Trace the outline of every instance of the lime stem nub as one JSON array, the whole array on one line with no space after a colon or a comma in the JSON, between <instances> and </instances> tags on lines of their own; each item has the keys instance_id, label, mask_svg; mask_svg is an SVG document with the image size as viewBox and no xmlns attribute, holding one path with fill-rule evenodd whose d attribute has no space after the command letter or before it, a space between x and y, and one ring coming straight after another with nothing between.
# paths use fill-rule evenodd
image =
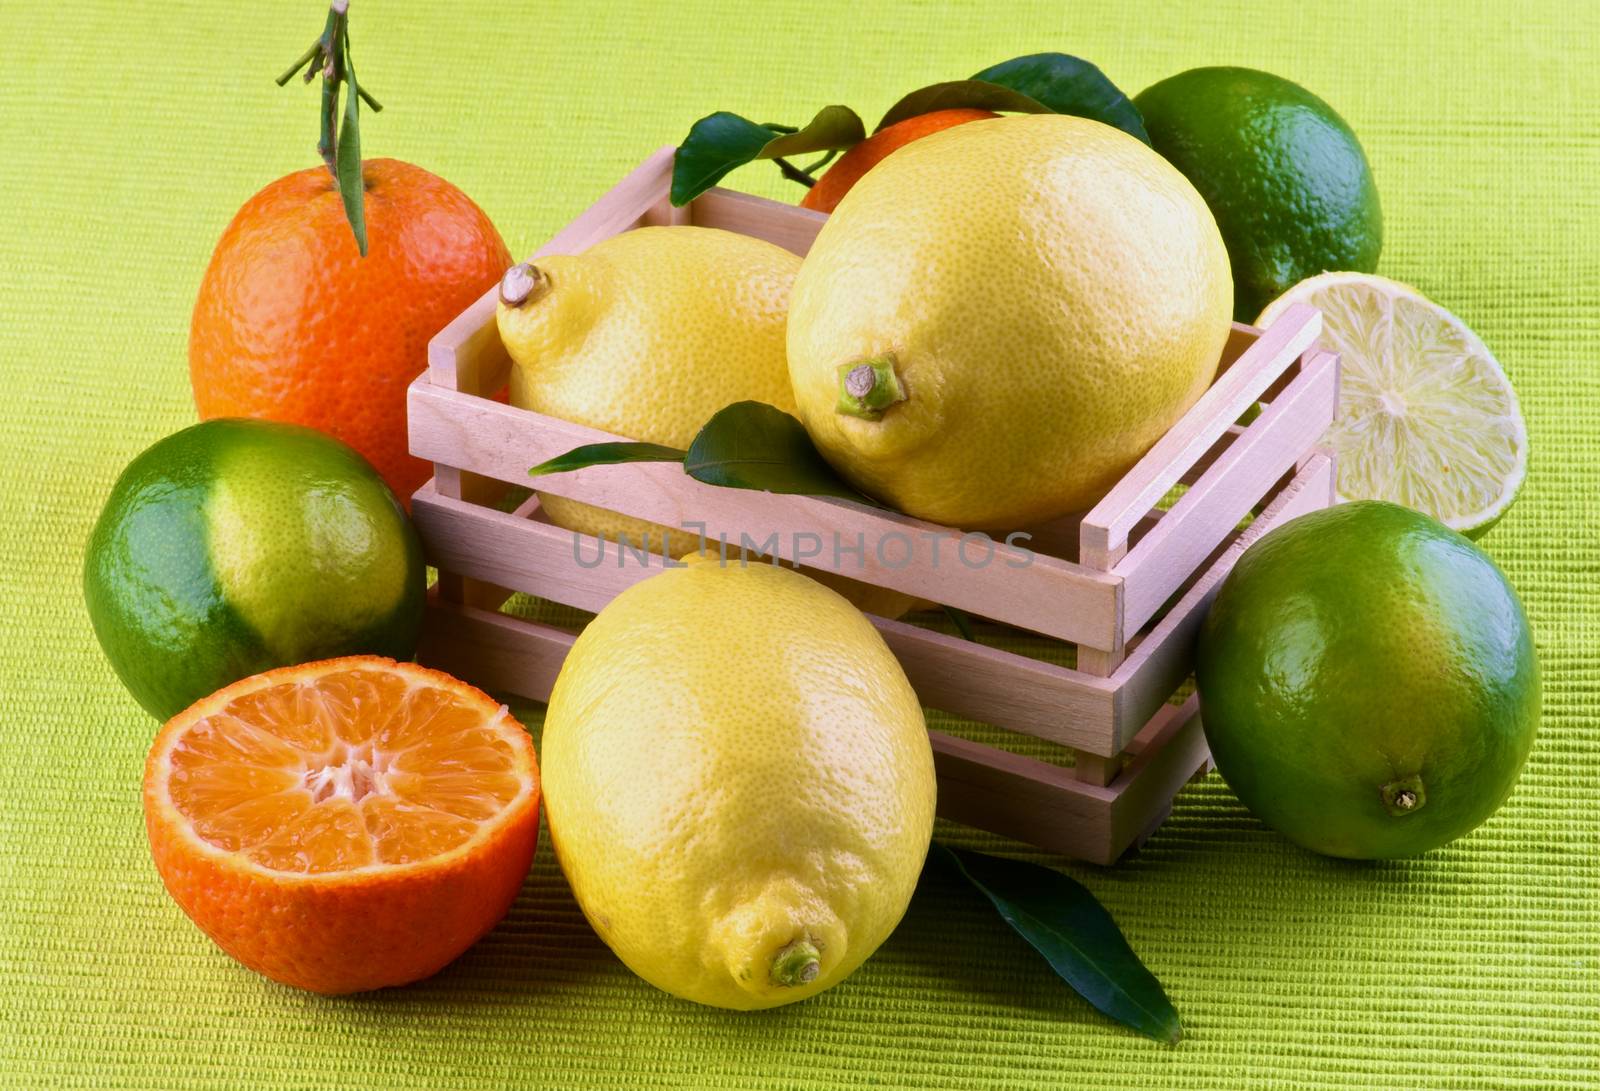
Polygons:
<instances>
[{"instance_id":1,"label":"lime stem nub","mask_svg":"<svg viewBox=\"0 0 1600 1091\"><path fill-rule=\"evenodd\" d=\"M771 978L774 983L786 987L793 987L808 984L816 978L820 971L820 952L809 939L801 938L790 943L780 950L772 961Z\"/></svg>"},{"instance_id":2,"label":"lime stem nub","mask_svg":"<svg viewBox=\"0 0 1600 1091\"><path fill-rule=\"evenodd\" d=\"M499 294L500 301L510 307L518 307L531 300L543 295L550 285L549 277L536 266L526 262L512 266L504 275L500 283Z\"/></svg>"},{"instance_id":3,"label":"lime stem nub","mask_svg":"<svg viewBox=\"0 0 1600 1091\"><path fill-rule=\"evenodd\" d=\"M887 408L898 402L906 400L907 395L895 369L896 360L893 354L878 356L840 365L837 370L839 385L837 412L872 421L880 419Z\"/></svg>"},{"instance_id":4,"label":"lime stem nub","mask_svg":"<svg viewBox=\"0 0 1600 1091\"><path fill-rule=\"evenodd\" d=\"M1416 812L1425 804L1426 798L1422 781L1419 775L1412 775L1397 780L1383 786L1380 791L1384 805L1392 816L1402 816Z\"/></svg>"}]
</instances>

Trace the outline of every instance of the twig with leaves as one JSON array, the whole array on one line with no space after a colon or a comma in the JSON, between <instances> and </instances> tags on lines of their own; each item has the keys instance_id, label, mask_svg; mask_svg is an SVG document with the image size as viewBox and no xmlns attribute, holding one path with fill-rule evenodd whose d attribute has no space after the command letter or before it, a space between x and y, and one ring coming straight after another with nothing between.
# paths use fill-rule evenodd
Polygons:
<instances>
[{"instance_id":1,"label":"twig with leaves","mask_svg":"<svg viewBox=\"0 0 1600 1091\"><path fill-rule=\"evenodd\" d=\"M351 57L348 14L349 0L332 0L323 32L301 57L275 81L281 87L303 70L303 82L309 83L320 74L323 80L321 100L321 133L317 149L338 187L361 256L368 254L359 132L359 104L364 101L373 112L380 112L383 106L357 82ZM341 125L341 86L349 86L344 94Z\"/></svg>"}]
</instances>

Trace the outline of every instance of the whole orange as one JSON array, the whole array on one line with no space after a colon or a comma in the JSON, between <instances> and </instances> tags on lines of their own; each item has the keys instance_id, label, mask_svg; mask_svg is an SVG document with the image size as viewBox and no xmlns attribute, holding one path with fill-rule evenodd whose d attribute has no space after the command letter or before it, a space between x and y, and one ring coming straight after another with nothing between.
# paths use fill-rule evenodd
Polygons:
<instances>
[{"instance_id":1,"label":"whole orange","mask_svg":"<svg viewBox=\"0 0 1600 1091\"><path fill-rule=\"evenodd\" d=\"M190 376L200 417L256 417L309 425L343 440L369 459L404 503L431 473L429 464L408 453L405 407L406 386L426 367L428 339L497 282L511 262L507 248L490 220L460 189L422 168L393 159L371 159L363 164L369 253L361 258L332 176L323 166L292 173L266 186L239 210L219 240L204 276L192 318L189 352Z\"/></svg>"},{"instance_id":2,"label":"whole orange","mask_svg":"<svg viewBox=\"0 0 1600 1091\"><path fill-rule=\"evenodd\" d=\"M802 207L827 213L831 212L849 189L869 170L892 152L912 141L958 124L999 116L988 110L968 108L954 108L932 112L905 119L879 131L849 149L808 191L800 203Z\"/></svg>"}]
</instances>

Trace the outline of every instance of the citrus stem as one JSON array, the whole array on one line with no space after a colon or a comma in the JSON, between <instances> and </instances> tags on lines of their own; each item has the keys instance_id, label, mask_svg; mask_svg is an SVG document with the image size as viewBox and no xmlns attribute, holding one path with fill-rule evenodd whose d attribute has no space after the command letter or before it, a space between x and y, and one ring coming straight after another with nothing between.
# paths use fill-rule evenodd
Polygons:
<instances>
[{"instance_id":1,"label":"citrus stem","mask_svg":"<svg viewBox=\"0 0 1600 1091\"><path fill-rule=\"evenodd\" d=\"M312 59L324 53L327 44L323 38L318 38L293 65L276 79L276 84L281 87L302 70L306 70L305 78L308 83L315 75L315 69L308 67Z\"/></svg>"},{"instance_id":2,"label":"citrus stem","mask_svg":"<svg viewBox=\"0 0 1600 1091\"><path fill-rule=\"evenodd\" d=\"M908 397L895 369L896 358L890 353L881 356L855 361L841 365L837 369L839 392L836 410L840 413L871 421L879 420L888 407Z\"/></svg>"},{"instance_id":3,"label":"citrus stem","mask_svg":"<svg viewBox=\"0 0 1600 1091\"><path fill-rule=\"evenodd\" d=\"M789 180L797 182L808 188L815 186L817 181L815 177L803 170L795 166L782 157L778 157L773 160L778 166L784 177Z\"/></svg>"},{"instance_id":4,"label":"citrus stem","mask_svg":"<svg viewBox=\"0 0 1600 1091\"><path fill-rule=\"evenodd\" d=\"M839 153L839 149L832 149L815 162L804 167L797 167L782 157L775 157L774 161L778 166L784 177L810 188L818 183L814 173L825 166ZM783 134L793 134L800 131L797 127L775 123L761 123L761 127Z\"/></svg>"},{"instance_id":5,"label":"citrus stem","mask_svg":"<svg viewBox=\"0 0 1600 1091\"><path fill-rule=\"evenodd\" d=\"M331 0L322 35L276 81L280 87L304 68L304 81L310 83L319 73L323 80L320 108L320 136L317 148L342 198L361 256L367 253L359 132L359 102L364 102L374 113L382 110L381 104L360 86L354 73L349 40L349 0ZM340 125L341 88L345 88L344 124Z\"/></svg>"},{"instance_id":6,"label":"citrus stem","mask_svg":"<svg viewBox=\"0 0 1600 1091\"><path fill-rule=\"evenodd\" d=\"M840 154L841 149L835 148L828 151L817 160L801 168L806 174L814 176L820 170L827 166L832 160Z\"/></svg>"},{"instance_id":7,"label":"citrus stem","mask_svg":"<svg viewBox=\"0 0 1600 1091\"><path fill-rule=\"evenodd\" d=\"M326 29L324 35L314 42L289 69L276 78L275 83L281 87L297 74L304 70L303 81L309 83L320 73L326 74L329 56L334 44L329 41ZM373 112L381 112L383 107L366 88L357 86L356 92ZM309 63L315 58L323 61L319 66ZM333 18L333 14L330 10L330 22Z\"/></svg>"},{"instance_id":8,"label":"citrus stem","mask_svg":"<svg viewBox=\"0 0 1600 1091\"><path fill-rule=\"evenodd\" d=\"M808 984L816 978L820 971L820 952L809 939L801 938L790 943L780 950L774 958L771 969L771 978L774 983L786 987L793 987Z\"/></svg>"},{"instance_id":9,"label":"citrus stem","mask_svg":"<svg viewBox=\"0 0 1600 1091\"><path fill-rule=\"evenodd\" d=\"M1380 790L1383 803L1391 815L1398 817L1414 813L1425 805L1426 799L1423 783L1420 776L1412 775L1397 780L1383 786Z\"/></svg>"}]
</instances>

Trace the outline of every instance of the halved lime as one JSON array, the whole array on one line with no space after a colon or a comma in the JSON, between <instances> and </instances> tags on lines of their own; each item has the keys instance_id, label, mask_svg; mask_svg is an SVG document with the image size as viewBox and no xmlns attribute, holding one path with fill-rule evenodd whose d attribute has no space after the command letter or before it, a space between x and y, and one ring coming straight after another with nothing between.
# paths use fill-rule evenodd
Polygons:
<instances>
[{"instance_id":1,"label":"halved lime","mask_svg":"<svg viewBox=\"0 0 1600 1091\"><path fill-rule=\"evenodd\" d=\"M1324 438L1338 459L1337 491L1341 500L1378 499L1401 504L1432 516L1470 537L1477 537L1497 521L1512 502L1526 474L1528 440L1517 397L1505 373L1481 340L1458 318L1408 286L1383 277L1355 272L1329 272L1304 280L1266 307L1256 325L1267 326L1291 303L1310 303L1324 313L1323 343L1342 356L1340 415Z\"/></svg>"}]
</instances>

